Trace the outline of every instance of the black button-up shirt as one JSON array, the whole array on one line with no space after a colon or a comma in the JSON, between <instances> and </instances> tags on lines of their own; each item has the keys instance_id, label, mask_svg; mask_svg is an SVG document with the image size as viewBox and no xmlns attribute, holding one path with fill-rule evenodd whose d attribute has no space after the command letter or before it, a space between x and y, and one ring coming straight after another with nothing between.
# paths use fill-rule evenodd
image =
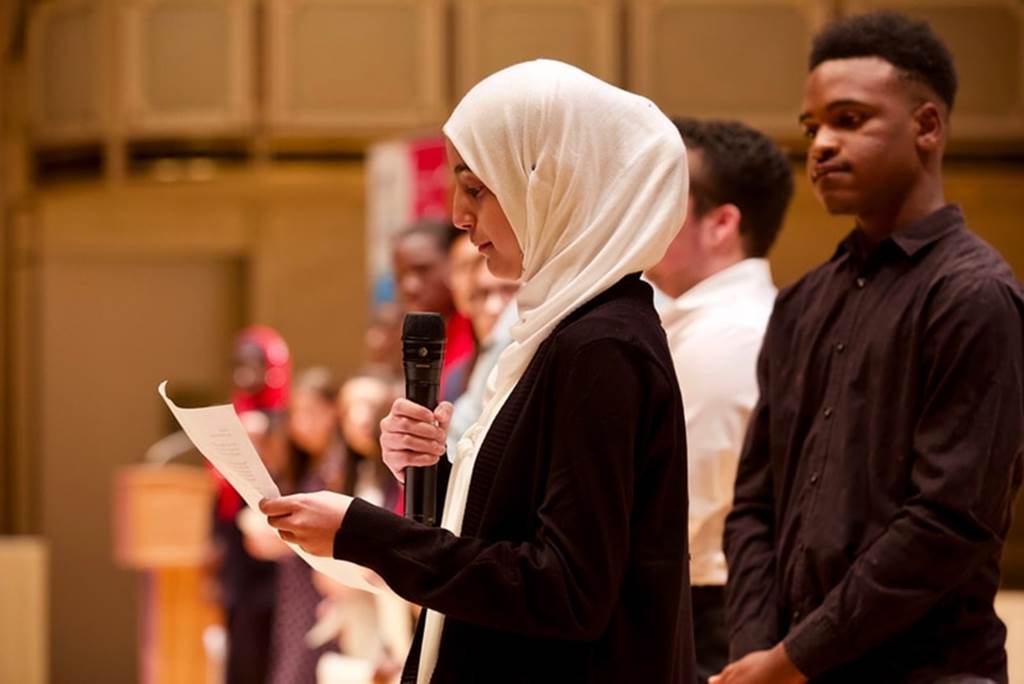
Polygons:
<instances>
[{"instance_id":1,"label":"black button-up shirt","mask_svg":"<svg viewBox=\"0 0 1024 684\"><path fill-rule=\"evenodd\" d=\"M966 229L960 209L949 205L867 250L856 230L841 245L832 259L780 294L766 334L758 369L761 397L752 417L737 477L734 507L726 523L725 546L731 574L727 593L733 658L785 641L787 653L802 672L818 682L931 682L944 675L970 673L1006 682L1005 629L992 608L999 579L999 559L1009 525L1012 500L1020 486L1024 437L1024 304L1018 282L1000 255Z\"/></svg>"}]
</instances>

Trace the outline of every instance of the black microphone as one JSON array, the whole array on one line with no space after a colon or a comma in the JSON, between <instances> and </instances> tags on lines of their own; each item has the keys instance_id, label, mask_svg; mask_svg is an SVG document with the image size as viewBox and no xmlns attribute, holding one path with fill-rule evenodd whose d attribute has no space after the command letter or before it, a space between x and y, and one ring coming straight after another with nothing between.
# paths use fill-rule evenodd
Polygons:
<instances>
[{"instance_id":1,"label":"black microphone","mask_svg":"<svg viewBox=\"0 0 1024 684\"><path fill-rule=\"evenodd\" d=\"M445 343L445 323L438 313L407 313L404 319L402 337L404 374L408 399L433 411L437 407L440 379ZM406 467L405 472L405 516L430 526L437 526L437 488L438 466L425 467Z\"/></svg>"}]
</instances>

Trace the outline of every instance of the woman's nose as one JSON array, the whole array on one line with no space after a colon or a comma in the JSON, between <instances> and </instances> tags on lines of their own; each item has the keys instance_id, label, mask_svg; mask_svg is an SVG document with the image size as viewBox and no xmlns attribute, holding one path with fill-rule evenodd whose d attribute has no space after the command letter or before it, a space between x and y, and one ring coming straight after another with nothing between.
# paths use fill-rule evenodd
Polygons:
<instances>
[{"instance_id":1,"label":"woman's nose","mask_svg":"<svg viewBox=\"0 0 1024 684\"><path fill-rule=\"evenodd\" d=\"M467 205L467 203L463 197L461 192L456 191L453 198L452 211L452 222L457 228L469 231L473 226L475 221L475 217Z\"/></svg>"}]
</instances>

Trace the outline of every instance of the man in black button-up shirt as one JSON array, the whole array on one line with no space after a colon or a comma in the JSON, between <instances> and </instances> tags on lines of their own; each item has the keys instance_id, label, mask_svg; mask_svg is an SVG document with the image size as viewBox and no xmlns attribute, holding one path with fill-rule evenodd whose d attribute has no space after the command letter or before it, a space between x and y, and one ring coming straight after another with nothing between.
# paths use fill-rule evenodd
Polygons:
<instances>
[{"instance_id":1,"label":"man in black button-up shirt","mask_svg":"<svg viewBox=\"0 0 1024 684\"><path fill-rule=\"evenodd\" d=\"M807 167L815 191L830 213L854 215L857 225L829 261L780 294L767 331L759 365L760 399L751 420L725 536L732 663L717 680L725 684L753 682L911 682L1007 680L1004 627L992 609L999 580L999 561L1021 475L1024 434L1024 306L1017 281L1001 256L967 229L959 209L944 202L940 164L956 86L951 57L927 26L890 13L842 19L816 37L800 120L811 140Z\"/></svg>"}]
</instances>

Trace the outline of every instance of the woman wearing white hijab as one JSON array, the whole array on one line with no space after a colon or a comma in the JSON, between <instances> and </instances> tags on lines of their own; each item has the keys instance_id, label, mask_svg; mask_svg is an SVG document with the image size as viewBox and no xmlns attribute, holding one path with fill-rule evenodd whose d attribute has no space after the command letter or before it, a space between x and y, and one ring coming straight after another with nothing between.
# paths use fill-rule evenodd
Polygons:
<instances>
[{"instance_id":1,"label":"woman wearing white hijab","mask_svg":"<svg viewBox=\"0 0 1024 684\"><path fill-rule=\"evenodd\" d=\"M441 528L426 527L360 501L325 493L277 499L262 506L282 536L318 553L356 562L377 572L399 595L426 608L402 680L409 682L691 682L694 676L688 569L685 446L682 405L668 348L648 288L638 274L657 262L682 223L687 194L685 152L676 128L652 103L559 62L542 60L511 66L483 80L464 97L444 127L455 184L453 223L468 232L496 276L521 280L517 302L520 318L491 378L482 416L460 441L450 477ZM433 464L443 454L450 405L442 404L435 413L400 399L382 424L384 459L401 480L404 467Z\"/></svg>"}]
</instances>

